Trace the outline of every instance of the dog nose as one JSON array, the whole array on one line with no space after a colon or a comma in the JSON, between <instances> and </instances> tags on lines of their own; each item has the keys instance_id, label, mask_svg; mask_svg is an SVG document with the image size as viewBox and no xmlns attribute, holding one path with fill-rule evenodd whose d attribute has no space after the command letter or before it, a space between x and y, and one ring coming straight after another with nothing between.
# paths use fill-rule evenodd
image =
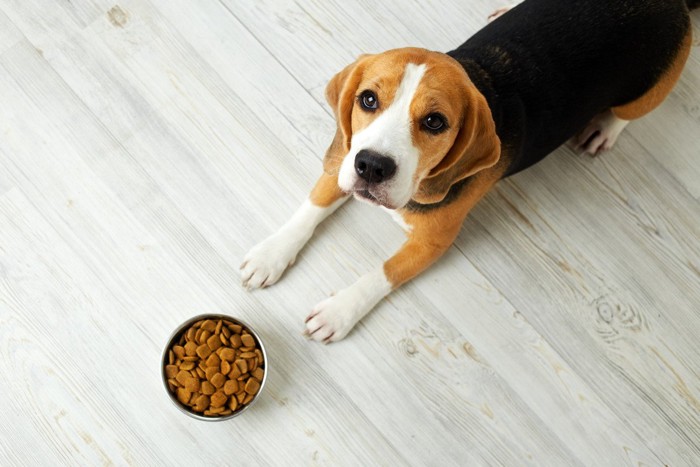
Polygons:
<instances>
[{"instance_id":1,"label":"dog nose","mask_svg":"<svg viewBox=\"0 0 700 467\"><path fill-rule=\"evenodd\" d=\"M390 179L396 172L396 165L392 158L380 154L369 150L360 150L356 156L354 165L356 172L361 178L369 183L378 183Z\"/></svg>"}]
</instances>

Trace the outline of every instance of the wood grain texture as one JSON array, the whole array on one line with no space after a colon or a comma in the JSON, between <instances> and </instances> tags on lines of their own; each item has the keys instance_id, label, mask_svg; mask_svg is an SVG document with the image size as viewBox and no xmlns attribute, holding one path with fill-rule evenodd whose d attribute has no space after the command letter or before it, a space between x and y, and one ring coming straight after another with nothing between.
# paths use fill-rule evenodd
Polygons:
<instances>
[{"instance_id":1,"label":"wood grain texture","mask_svg":"<svg viewBox=\"0 0 700 467\"><path fill-rule=\"evenodd\" d=\"M700 357L696 340L700 329L700 184L698 160L700 58L695 47L677 88L657 111L628 127L613 151L594 160L561 149L537 166L498 185L472 213L455 244L436 266L386 299L341 343L321 347L301 338L302 320L311 306L384 260L404 241L402 231L381 210L350 202L322 227L278 285L252 294L240 288L237 267L246 250L283 223L307 194L321 170L321 159L335 127L322 95L326 80L358 54L407 45L449 50L481 27L496 4L489 0L441 2L439 7L421 2L227 0L208 2L142 0L61 2L1 0L0 7L0 393L0 465L641 465L696 465L700 456ZM160 350L172 329L185 319L205 311L228 312L254 324L264 337L272 368L263 398L249 413L228 423L209 424L188 419L171 406L159 378Z\"/></svg>"}]
</instances>

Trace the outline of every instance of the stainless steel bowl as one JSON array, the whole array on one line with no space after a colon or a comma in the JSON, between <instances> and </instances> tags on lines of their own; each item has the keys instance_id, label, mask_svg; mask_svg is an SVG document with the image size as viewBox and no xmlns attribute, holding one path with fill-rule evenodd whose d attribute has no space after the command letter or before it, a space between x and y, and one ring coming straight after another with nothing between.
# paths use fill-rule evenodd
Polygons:
<instances>
[{"instance_id":1,"label":"stainless steel bowl","mask_svg":"<svg viewBox=\"0 0 700 467\"><path fill-rule=\"evenodd\" d=\"M269 367L269 363L263 342L259 335L251 326L237 318L229 315L219 314L202 314L189 319L176 328L176 329L169 338L164 349L161 360L161 375L165 390L170 399L179 410L188 415L198 420L215 422L227 420L240 415L245 412L260 398L268 376ZM168 363L168 351L180 337L184 331L196 322L204 319L208 319L215 320L224 319L240 325L247 329L250 334L254 337L262 353L264 361L264 374L260 387L253 400L241 409L229 415L215 417L202 415L195 412L178 401L175 394L171 393L168 387L167 379L165 373L165 367Z\"/></svg>"}]
</instances>

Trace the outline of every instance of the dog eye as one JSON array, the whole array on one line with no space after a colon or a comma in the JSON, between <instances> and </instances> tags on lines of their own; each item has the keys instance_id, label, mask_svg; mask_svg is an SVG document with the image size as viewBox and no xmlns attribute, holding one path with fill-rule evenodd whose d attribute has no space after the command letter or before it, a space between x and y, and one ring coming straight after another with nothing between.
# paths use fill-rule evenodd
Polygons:
<instances>
[{"instance_id":1,"label":"dog eye","mask_svg":"<svg viewBox=\"0 0 700 467\"><path fill-rule=\"evenodd\" d=\"M378 107L378 100L376 95L373 91L365 90L360 94L359 99L361 106L365 109L371 111L375 111Z\"/></svg>"},{"instance_id":2,"label":"dog eye","mask_svg":"<svg viewBox=\"0 0 700 467\"><path fill-rule=\"evenodd\" d=\"M433 113L428 115L423 121L422 124L425 129L433 133L438 133L446 129L447 125L445 119L442 115L437 113Z\"/></svg>"}]
</instances>

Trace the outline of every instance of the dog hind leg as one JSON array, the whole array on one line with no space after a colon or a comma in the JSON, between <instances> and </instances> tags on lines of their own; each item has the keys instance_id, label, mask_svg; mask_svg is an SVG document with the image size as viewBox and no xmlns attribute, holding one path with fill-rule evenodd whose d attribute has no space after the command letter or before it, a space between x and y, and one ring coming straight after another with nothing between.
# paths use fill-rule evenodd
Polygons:
<instances>
[{"instance_id":1,"label":"dog hind leg","mask_svg":"<svg viewBox=\"0 0 700 467\"><path fill-rule=\"evenodd\" d=\"M610 109L594 117L591 121L575 139L574 143L577 149L588 153L593 156L597 155L602 151L611 149L622 131L630 121L619 118Z\"/></svg>"},{"instance_id":2,"label":"dog hind leg","mask_svg":"<svg viewBox=\"0 0 700 467\"><path fill-rule=\"evenodd\" d=\"M692 43L692 28L689 27L686 35L673 61L655 84L641 96L630 102L612 108L596 116L584 129L575 140L577 147L592 155L611 148L621 132L631 120L640 118L658 107L669 94L678 80L689 55Z\"/></svg>"}]
</instances>

